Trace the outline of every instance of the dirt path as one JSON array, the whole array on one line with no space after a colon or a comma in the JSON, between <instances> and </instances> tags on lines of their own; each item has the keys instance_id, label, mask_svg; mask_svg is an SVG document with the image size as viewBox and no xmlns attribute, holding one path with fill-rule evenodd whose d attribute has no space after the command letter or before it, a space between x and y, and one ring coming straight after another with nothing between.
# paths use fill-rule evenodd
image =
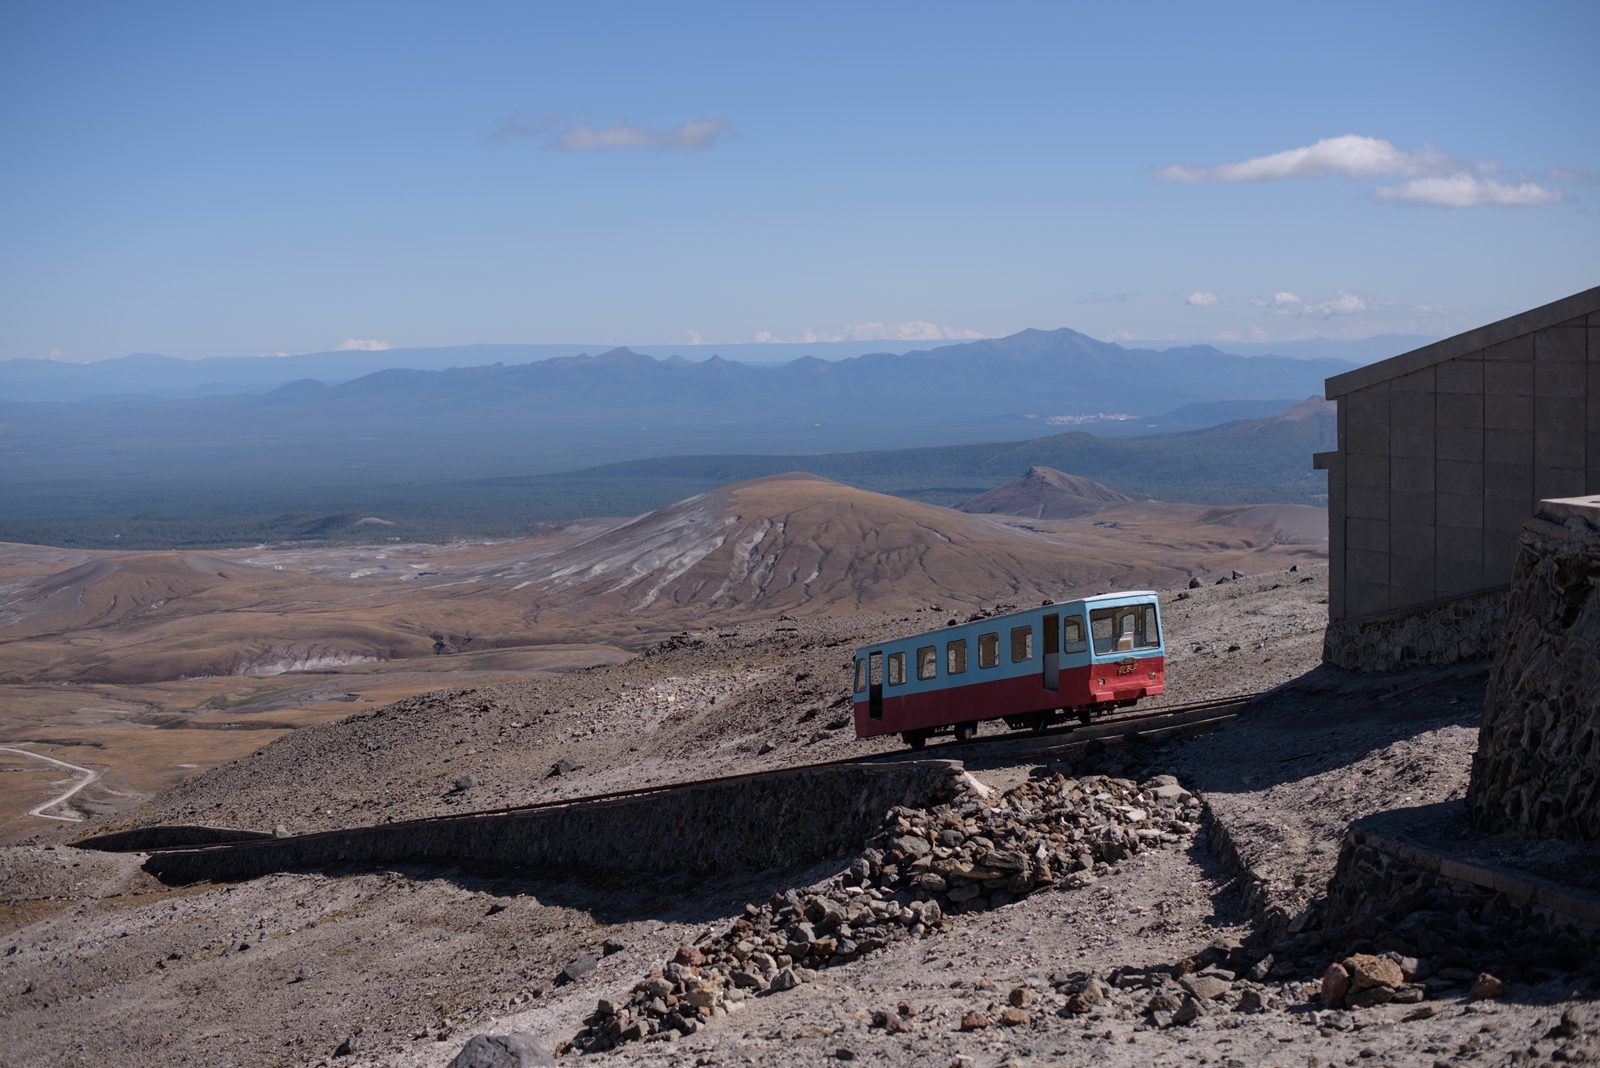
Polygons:
<instances>
[{"instance_id":1,"label":"dirt path","mask_svg":"<svg viewBox=\"0 0 1600 1068\"><path fill-rule=\"evenodd\" d=\"M27 816L69 822L82 822L83 816L49 815L47 810L65 802L100 777L100 771L82 767L26 750L8 746L0 746L0 750L29 757L84 774L84 778L60 795L28 811Z\"/></svg>"}]
</instances>

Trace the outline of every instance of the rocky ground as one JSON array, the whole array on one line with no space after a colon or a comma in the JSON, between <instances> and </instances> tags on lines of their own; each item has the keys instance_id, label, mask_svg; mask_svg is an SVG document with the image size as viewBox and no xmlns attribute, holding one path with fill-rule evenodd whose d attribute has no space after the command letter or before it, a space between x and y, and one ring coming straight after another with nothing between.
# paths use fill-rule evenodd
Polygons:
<instances>
[{"instance_id":1,"label":"rocky ground","mask_svg":"<svg viewBox=\"0 0 1600 1068\"><path fill-rule=\"evenodd\" d=\"M1307 569L1164 595L1176 701L1282 687L1223 731L1120 748L1052 767L1013 763L969 746L966 765L994 794L972 791L937 811L895 813L875 854L805 870L700 880L422 869L272 876L233 886L162 887L138 869L139 858L64 849L57 834L0 856L0 1027L7 1064L444 1066L474 1033L528 1031L550 1046L595 1047L583 1060L671 1065L861 1062L979 1066L1040 1063L1155 1064L1512 1063L1594 1045L1588 977L1559 970L1509 981L1505 996L1475 1001L1462 980L1414 993L1415 963L1388 1004L1330 1009L1315 1000L1324 963L1377 949L1349 932L1275 946L1260 934L1262 910L1298 908L1327 880L1343 824L1364 813L1461 789L1483 680L1469 671L1365 680L1316 670L1326 572ZM690 635L635 660L546 682L422 698L394 713L297 731L255 757L202 776L136 814L140 824L179 820L307 831L875 751L832 724L850 649L875 626L921 627L915 615L878 621L813 621ZM1253 915L1212 846L1224 832L1267 895ZM1183 795L1191 790L1210 804L1218 822L1206 831ZM639 1027L638 1041L611 1041L619 1011ZM562 757L581 767L547 778Z\"/></svg>"},{"instance_id":2,"label":"rocky ground","mask_svg":"<svg viewBox=\"0 0 1600 1068\"><path fill-rule=\"evenodd\" d=\"M575 671L560 678L429 694L297 731L241 760L196 777L139 809L93 824L97 828L194 822L272 831L279 823L294 833L468 811L897 750L899 738L855 739L849 716L850 664L854 648L885 635L937 628L949 617L949 609L931 606L911 613L766 622L683 633L624 663ZM1162 594L1169 657L1168 692L1149 707L1265 690L1308 672L1319 662L1326 609L1326 565L1297 565L1301 568ZM986 724L983 733L1006 733L1003 724ZM550 775L563 760L572 770Z\"/></svg>"}]
</instances>

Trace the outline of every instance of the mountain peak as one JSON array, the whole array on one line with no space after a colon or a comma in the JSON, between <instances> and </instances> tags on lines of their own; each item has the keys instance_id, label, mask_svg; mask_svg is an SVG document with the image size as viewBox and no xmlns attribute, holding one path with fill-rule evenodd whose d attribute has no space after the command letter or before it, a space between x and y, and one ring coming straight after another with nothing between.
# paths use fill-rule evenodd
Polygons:
<instances>
[{"instance_id":1,"label":"mountain peak","mask_svg":"<svg viewBox=\"0 0 1600 1068\"><path fill-rule=\"evenodd\" d=\"M1034 465L1021 477L964 502L958 509L971 513L1020 515L1035 518L1066 519L1096 511L1110 504L1132 502L1136 499L1095 481L1041 465Z\"/></svg>"}]
</instances>

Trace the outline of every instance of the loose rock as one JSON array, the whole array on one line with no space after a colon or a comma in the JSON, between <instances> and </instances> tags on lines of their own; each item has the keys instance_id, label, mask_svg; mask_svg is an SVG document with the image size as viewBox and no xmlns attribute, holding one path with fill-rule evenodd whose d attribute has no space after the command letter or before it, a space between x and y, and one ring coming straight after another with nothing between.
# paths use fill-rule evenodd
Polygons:
<instances>
[{"instance_id":1,"label":"loose rock","mask_svg":"<svg viewBox=\"0 0 1600 1068\"><path fill-rule=\"evenodd\" d=\"M540 1068L557 1064L553 1055L532 1036L525 1033L514 1033L506 1036L479 1035L472 1038L449 1064L448 1068Z\"/></svg>"}]
</instances>

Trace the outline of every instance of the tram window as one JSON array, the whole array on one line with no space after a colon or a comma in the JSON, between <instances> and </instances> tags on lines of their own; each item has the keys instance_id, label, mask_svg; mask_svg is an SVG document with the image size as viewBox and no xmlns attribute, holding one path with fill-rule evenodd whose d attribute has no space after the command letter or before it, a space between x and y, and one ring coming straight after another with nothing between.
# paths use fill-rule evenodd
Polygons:
<instances>
[{"instance_id":1,"label":"tram window","mask_svg":"<svg viewBox=\"0 0 1600 1068\"><path fill-rule=\"evenodd\" d=\"M866 692L868 685L868 662L864 659L858 659L855 664L854 693Z\"/></svg>"},{"instance_id":2,"label":"tram window","mask_svg":"<svg viewBox=\"0 0 1600 1068\"><path fill-rule=\"evenodd\" d=\"M993 668L997 666L999 661L998 652L998 633L992 633L979 635L979 668Z\"/></svg>"},{"instance_id":3,"label":"tram window","mask_svg":"<svg viewBox=\"0 0 1600 1068\"><path fill-rule=\"evenodd\" d=\"M903 685L906 681L906 655L903 651L888 654L887 661L887 681L889 685Z\"/></svg>"},{"instance_id":4,"label":"tram window","mask_svg":"<svg viewBox=\"0 0 1600 1068\"><path fill-rule=\"evenodd\" d=\"M1031 627L1013 628L1010 633L1011 641L1011 659L1014 663L1027 661L1032 659L1033 651L1033 632Z\"/></svg>"},{"instance_id":5,"label":"tram window","mask_svg":"<svg viewBox=\"0 0 1600 1068\"><path fill-rule=\"evenodd\" d=\"M1087 647L1084 635L1083 622L1081 617L1070 616L1063 618L1063 653L1080 653L1085 651Z\"/></svg>"},{"instance_id":6,"label":"tram window","mask_svg":"<svg viewBox=\"0 0 1600 1068\"><path fill-rule=\"evenodd\" d=\"M1139 648L1153 648L1160 645L1155 606L1151 605L1129 605L1091 611L1091 628L1096 654L1127 652Z\"/></svg>"},{"instance_id":7,"label":"tram window","mask_svg":"<svg viewBox=\"0 0 1600 1068\"><path fill-rule=\"evenodd\" d=\"M964 638L947 643L947 674L955 675L967 671L967 643Z\"/></svg>"},{"instance_id":8,"label":"tram window","mask_svg":"<svg viewBox=\"0 0 1600 1068\"><path fill-rule=\"evenodd\" d=\"M929 680L936 677L937 659L937 648L933 646L919 648L916 653L917 675L918 680Z\"/></svg>"}]
</instances>

